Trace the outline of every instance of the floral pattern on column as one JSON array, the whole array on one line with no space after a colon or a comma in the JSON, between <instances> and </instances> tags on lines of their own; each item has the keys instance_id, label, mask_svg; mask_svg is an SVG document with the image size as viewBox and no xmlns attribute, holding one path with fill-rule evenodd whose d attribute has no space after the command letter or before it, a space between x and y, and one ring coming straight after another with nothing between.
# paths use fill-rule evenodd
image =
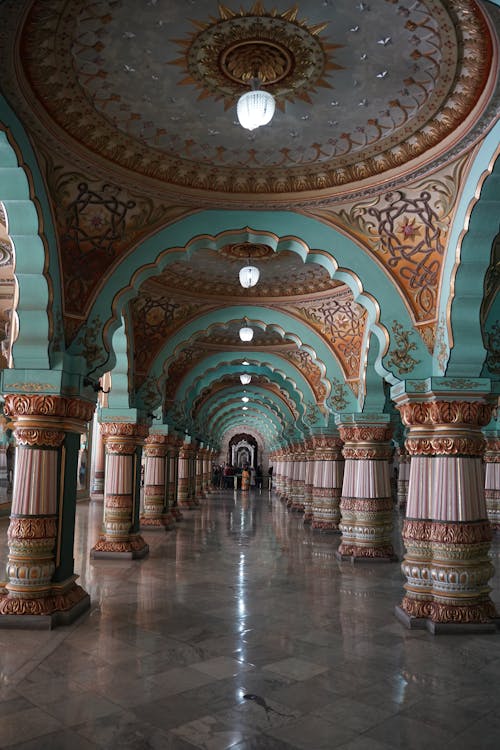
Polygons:
<instances>
[{"instance_id":1,"label":"floral pattern on column","mask_svg":"<svg viewBox=\"0 0 500 750\"><path fill-rule=\"evenodd\" d=\"M342 518L339 527L343 536L337 555L342 558L386 560L391 561L395 559L392 543L393 514L393 503L391 491L389 464L393 449L391 444L392 426L388 424L365 424L353 425L339 424L339 432L344 444L343 453L345 460L345 468L340 509Z\"/></svg>"},{"instance_id":2,"label":"floral pattern on column","mask_svg":"<svg viewBox=\"0 0 500 750\"><path fill-rule=\"evenodd\" d=\"M9 551L7 567L8 580L0 596L0 616L50 616L51 619L65 613L72 619L71 612L78 614L90 606L89 596L76 582L76 574L57 584L52 580L58 564L58 546L62 529L61 510L64 499L61 495L61 474L64 470L63 443L67 432L83 432L94 411L94 405L84 401L55 395L18 395L10 394L5 397L5 414L13 420L16 454L12 507L8 536Z\"/></svg>"},{"instance_id":3,"label":"floral pattern on column","mask_svg":"<svg viewBox=\"0 0 500 750\"><path fill-rule=\"evenodd\" d=\"M308 437L305 444L305 473L304 496L304 516L303 521L304 525L310 525L313 519L313 502L314 470L314 465L315 461L313 439Z\"/></svg>"},{"instance_id":4,"label":"floral pattern on column","mask_svg":"<svg viewBox=\"0 0 500 750\"><path fill-rule=\"evenodd\" d=\"M344 461L342 455L342 441L337 437L324 435L313 437L314 455L314 466L312 500L312 518L311 525L313 529L324 531L339 531L340 513L340 501L344 468Z\"/></svg>"},{"instance_id":5,"label":"floral pattern on column","mask_svg":"<svg viewBox=\"0 0 500 750\"><path fill-rule=\"evenodd\" d=\"M410 465L410 457L404 446L400 448L397 448L398 462L397 494L397 500L398 506L401 510L405 510L407 503L408 489Z\"/></svg>"},{"instance_id":6,"label":"floral pattern on column","mask_svg":"<svg viewBox=\"0 0 500 750\"><path fill-rule=\"evenodd\" d=\"M487 515L494 531L500 531L500 437L488 437L486 443L486 447L484 455L485 469L485 496Z\"/></svg>"},{"instance_id":7,"label":"floral pattern on column","mask_svg":"<svg viewBox=\"0 0 500 750\"><path fill-rule=\"evenodd\" d=\"M136 448L147 437L148 427L144 425L128 422L106 422L101 425L106 454L106 464L103 532L91 552L92 557L109 556L138 558L147 555L149 548L141 535L132 531L134 524L134 502L139 501L135 496L136 483L135 472L139 469L136 465Z\"/></svg>"},{"instance_id":8,"label":"floral pattern on column","mask_svg":"<svg viewBox=\"0 0 500 750\"><path fill-rule=\"evenodd\" d=\"M178 503L178 494L177 490L178 482L178 467L179 453L182 442L179 438L173 436L169 436L168 443L168 459L169 463L168 478L168 488L167 495L169 508L176 522L183 520L183 515Z\"/></svg>"},{"instance_id":9,"label":"floral pattern on column","mask_svg":"<svg viewBox=\"0 0 500 750\"><path fill-rule=\"evenodd\" d=\"M173 527L174 519L166 504L166 466L168 447L168 435L150 434L146 439L144 447L145 467L144 479L143 512L140 518L140 523L143 527L164 529Z\"/></svg>"},{"instance_id":10,"label":"floral pattern on column","mask_svg":"<svg viewBox=\"0 0 500 750\"><path fill-rule=\"evenodd\" d=\"M407 512L403 527L403 539L407 550L401 567L407 580L404 588L406 592L399 610L407 616L409 627L413 620L426 620L434 626L456 624L490 624L497 615L490 597L488 582L494 571L488 555L492 532L487 516L484 495L482 456L484 449L484 439L481 430L490 420L492 405L479 400L430 400L398 404L404 423L410 428L405 445L411 457Z\"/></svg>"}]
</instances>

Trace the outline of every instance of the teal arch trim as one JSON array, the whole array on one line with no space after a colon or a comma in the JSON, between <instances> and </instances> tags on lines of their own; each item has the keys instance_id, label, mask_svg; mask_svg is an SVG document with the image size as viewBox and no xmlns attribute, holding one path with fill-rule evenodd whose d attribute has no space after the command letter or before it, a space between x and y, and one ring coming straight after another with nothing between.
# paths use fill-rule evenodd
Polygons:
<instances>
[{"instance_id":1,"label":"teal arch trim","mask_svg":"<svg viewBox=\"0 0 500 750\"><path fill-rule=\"evenodd\" d=\"M181 219L140 244L135 250L126 256L103 286L89 316L93 320L99 318L104 321L103 334L105 348L109 350L111 333L118 324L121 311L146 279L161 272L169 263L183 258L187 253L191 255L202 245L217 249L230 242L260 241L270 245L277 252L287 249L296 252L307 262L321 263L334 278L346 283L352 291L355 301L367 309L370 326L378 337L382 355L387 351L389 343L388 331L392 320L398 320L406 328L412 328L411 317L402 297L393 282L354 239L315 219L297 213L284 211L225 211L207 210ZM385 369L380 361L376 364L382 375L396 382L398 378ZM420 361L429 357L423 342L418 341ZM109 299L113 299L113 314L109 318ZM71 351L78 355L78 344L74 341ZM199 235L199 227L204 229L204 235Z\"/></svg>"},{"instance_id":2,"label":"teal arch trim","mask_svg":"<svg viewBox=\"0 0 500 750\"><path fill-rule=\"evenodd\" d=\"M232 388L227 388L210 396L203 404L196 415L196 419L209 425L214 424L223 410L225 405L229 405L233 408L237 408L243 417L242 408L245 404L241 401L242 393L240 388L234 387ZM295 418L291 410L286 401L272 392L260 386L256 386L251 391L247 391L250 400L246 405L249 407L259 403L262 407L270 409L280 420L283 424L289 422L294 422Z\"/></svg>"},{"instance_id":3,"label":"teal arch trim","mask_svg":"<svg viewBox=\"0 0 500 750\"><path fill-rule=\"evenodd\" d=\"M205 332L212 326L247 319L251 326L259 327L264 330L268 328L278 333L283 337L290 340L306 350L320 367L322 367L327 379L334 377L343 380L343 374L333 352L317 334L303 323L292 316L275 309L253 305L246 307L232 306L203 314L186 325L173 335L156 359L151 369L151 373L162 385L162 380L168 376L167 372L162 372L163 364L168 363L175 354L176 350L183 348L188 340L195 339L200 332ZM246 352L242 352L241 356L246 356ZM247 351L251 353L251 345Z\"/></svg>"},{"instance_id":4,"label":"teal arch trim","mask_svg":"<svg viewBox=\"0 0 500 750\"><path fill-rule=\"evenodd\" d=\"M201 361L191 370L183 381L175 397L176 401L187 402L191 393L193 401L199 392L222 374L241 374L245 372L255 376L263 375L276 378L278 383L288 389L297 390L301 395L301 401L314 401L315 397L311 387L300 371L289 362L278 354L272 354L256 351L245 358L250 362L249 366L241 366L241 361L245 359L241 352L234 351L212 354Z\"/></svg>"},{"instance_id":5,"label":"teal arch trim","mask_svg":"<svg viewBox=\"0 0 500 750\"><path fill-rule=\"evenodd\" d=\"M112 386L111 391L108 396L108 407L113 410L134 408L135 404L129 395L131 391L129 381L131 374L129 368L129 361L132 361L129 350L129 338L127 335L127 330L130 323L124 318L122 318L122 324L118 330L116 330L113 336L113 349L116 355L116 363L112 373Z\"/></svg>"},{"instance_id":6,"label":"teal arch trim","mask_svg":"<svg viewBox=\"0 0 500 750\"><path fill-rule=\"evenodd\" d=\"M248 421L244 421L237 407L231 404L225 404L220 411L210 433L219 443L223 435L230 429L237 426L242 431L246 430L246 424L254 424L259 431L265 434L267 439L276 440L283 433L285 426L276 414L267 408L263 409L255 405L251 407L246 413Z\"/></svg>"},{"instance_id":7,"label":"teal arch trim","mask_svg":"<svg viewBox=\"0 0 500 750\"><path fill-rule=\"evenodd\" d=\"M480 311L483 295L484 276L488 268L493 241L499 230L500 204L500 161L497 157L500 143L500 122L498 122L485 139L477 154L466 181L457 210L449 241L443 276L442 290L449 292L440 299L438 340L433 361L433 374L439 375L476 377L480 375L486 354L482 339L480 324ZM446 323L449 314L452 331L459 333L450 341ZM461 264L457 267L458 252Z\"/></svg>"},{"instance_id":8,"label":"teal arch trim","mask_svg":"<svg viewBox=\"0 0 500 750\"><path fill-rule=\"evenodd\" d=\"M64 344L62 330L56 333L57 345L54 339L54 328L62 318L61 290L57 247L51 211L44 183L33 149L22 125L4 98L0 95L0 200L3 204L7 220L7 230L14 248L15 274L18 291L18 298L16 310L18 334L12 349L13 360L15 369L50 369L51 363L56 366L61 363L62 356L55 351L49 355L49 342L52 337L53 349L63 350Z\"/></svg>"}]
</instances>

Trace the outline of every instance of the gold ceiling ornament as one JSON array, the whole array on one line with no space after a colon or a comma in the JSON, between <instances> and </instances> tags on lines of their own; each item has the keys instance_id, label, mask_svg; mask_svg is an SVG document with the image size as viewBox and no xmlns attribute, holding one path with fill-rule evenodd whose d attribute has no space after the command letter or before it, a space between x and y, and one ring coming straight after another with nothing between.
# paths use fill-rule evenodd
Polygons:
<instances>
[{"instance_id":1,"label":"gold ceiling ornament","mask_svg":"<svg viewBox=\"0 0 500 750\"><path fill-rule=\"evenodd\" d=\"M317 87L333 88L327 78L333 70L343 69L331 59L331 52L344 45L331 44L319 36L329 22L308 25L305 20L298 19L298 5L280 13L277 9L266 10L259 0L247 11L241 9L237 12L219 4L219 17L211 17L209 21L191 21L196 30L185 39L172 40L181 47L183 55L169 63L181 67L186 75L179 83L195 85L200 91L199 99L210 97L224 101L225 110L230 108L255 78L274 97L279 108L284 109L285 101L293 102L297 99L309 102Z\"/></svg>"}]
</instances>

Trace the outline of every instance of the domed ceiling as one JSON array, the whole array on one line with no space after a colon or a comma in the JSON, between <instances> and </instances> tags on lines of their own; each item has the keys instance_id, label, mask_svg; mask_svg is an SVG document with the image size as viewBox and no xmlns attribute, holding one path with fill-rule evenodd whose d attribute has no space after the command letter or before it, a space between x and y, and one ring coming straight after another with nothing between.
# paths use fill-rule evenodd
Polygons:
<instances>
[{"instance_id":1,"label":"domed ceiling","mask_svg":"<svg viewBox=\"0 0 500 750\"><path fill-rule=\"evenodd\" d=\"M21 62L20 79L25 97L36 104L28 116L29 123L40 136L45 129L60 140L64 136L114 165L163 183L164 188L182 186L185 197L202 192L206 201L259 199L307 200L344 193L417 168L418 157L435 158L469 134L482 114L495 75L488 24L475 1L416 0L410 3L385 0L374 2L304 0L295 7L281 0L249 5L218 5L212 0L93 0L36 0L3 4L17 21L16 33ZM276 98L278 110L270 125L249 133L236 120L235 103L255 75Z\"/></svg>"},{"instance_id":2,"label":"domed ceiling","mask_svg":"<svg viewBox=\"0 0 500 750\"><path fill-rule=\"evenodd\" d=\"M499 10L471 0L302 0L296 6L287 0L218 4L213 0L0 0L2 91L29 134L47 189L60 259L62 310L53 325L67 348L81 344L90 371L96 364L96 339L90 315L106 282L142 244L176 223L192 218L193 234L181 247L162 246L154 275L140 284L128 306L135 389L147 389L152 366L164 352L163 389L166 408L173 408L183 381L212 353L222 354L224 366L235 368L244 358L270 365L255 381L274 393L280 391L279 381L269 383L274 354L299 373L320 409L334 397L341 406L347 386L356 395L363 392L367 315L350 290L321 265L322 251L287 233L285 217L279 230L272 226L273 209L295 212L350 238L391 282L430 354L436 341L443 261L457 200L473 149L497 117L498 48L493 24L500 26ZM250 88L253 77L276 98L276 112L270 124L251 132L239 126L235 102ZM267 230L228 224L215 238L196 219L202 209L254 209L270 217ZM299 346L294 325L319 340L337 362L338 383L325 376L325 364L306 346ZM250 310L255 337L249 347L238 339L241 316L221 314L228 306ZM258 286L242 290L237 274L248 259L261 270ZM233 371L226 379L213 376L213 394L238 381ZM287 331L268 322L274 317L291 321Z\"/></svg>"}]
</instances>

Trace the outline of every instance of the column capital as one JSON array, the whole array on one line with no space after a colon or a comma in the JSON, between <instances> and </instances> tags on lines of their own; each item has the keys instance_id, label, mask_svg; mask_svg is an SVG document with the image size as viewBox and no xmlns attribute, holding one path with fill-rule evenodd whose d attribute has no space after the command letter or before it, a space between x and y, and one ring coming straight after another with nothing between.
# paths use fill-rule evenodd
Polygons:
<instances>
[{"instance_id":1,"label":"column capital","mask_svg":"<svg viewBox=\"0 0 500 750\"><path fill-rule=\"evenodd\" d=\"M16 429L28 430L33 429L53 428L55 422L61 430L72 432L84 432L88 423L92 418L95 408L95 404L82 399L54 394L18 394L10 393L5 396L4 414L14 421Z\"/></svg>"}]
</instances>

